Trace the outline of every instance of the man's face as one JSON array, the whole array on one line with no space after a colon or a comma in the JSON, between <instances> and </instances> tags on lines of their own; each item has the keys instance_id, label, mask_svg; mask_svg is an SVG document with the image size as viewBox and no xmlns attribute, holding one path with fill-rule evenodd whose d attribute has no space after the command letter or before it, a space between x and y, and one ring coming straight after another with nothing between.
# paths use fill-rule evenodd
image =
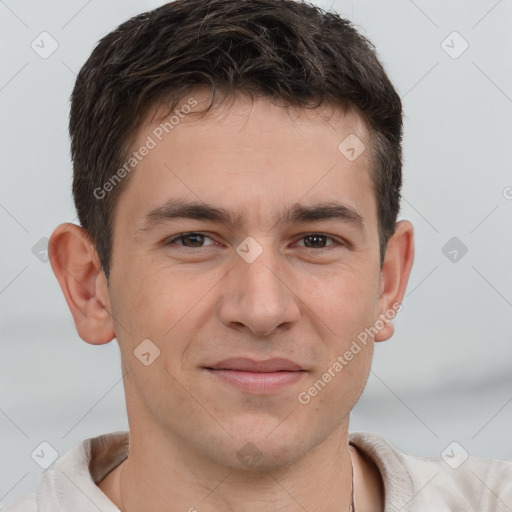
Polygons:
<instances>
[{"instance_id":1,"label":"man's face","mask_svg":"<svg viewBox=\"0 0 512 512\"><path fill-rule=\"evenodd\" d=\"M110 281L110 306L123 359L127 405L132 436L156 431L179 449L233 468L242 467L252 455L264 468L295 461L335 432L348 429L348 415L363 391L371 365L373 342L369 342L351 359L333 371L333 364L349 350L355 338L379 318L380 271L376 203L370 177L368 150L354 160L337 147L352 133L367 145L367 133L358 117L345 117L341 112L294 110L274 106L266 99L249 100L241 97L201 118L186 115L167 133L157 130L162 119L143 125L132 150L145 146L149 136L157 143L137 166L116 207ZM223 210L239 220L233 224L205 218L151 216L153 223L145 216L172 201L188 202ZM285 214L298 206L311 208L328 204L345 205L345 216L288 218ZM273 367L269 359L287 359L295 368L279 362ZM317 392L307 392L317 381ZM322 377L331 367L331 379ZM207 96L195 95L200 104ZM269 366L250 366L259 361ZM161 351L155 360L155 346Z\"/></svg>"}]
</instances>

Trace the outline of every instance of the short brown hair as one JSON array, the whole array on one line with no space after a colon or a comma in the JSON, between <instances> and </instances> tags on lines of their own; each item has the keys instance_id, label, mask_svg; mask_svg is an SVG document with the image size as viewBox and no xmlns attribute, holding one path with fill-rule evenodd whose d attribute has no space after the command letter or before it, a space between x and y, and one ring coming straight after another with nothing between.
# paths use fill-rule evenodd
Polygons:
<instances>
[{"instance_id":1,"label":"short brown hair","mask_svg":"<svg viewBox=\"0 0 512 512\"><path fill-rule=\"evenodd\" d=\"M130 180L128 175L104 197L98 198L96 193L125 162L136 132L152 107L166 102L171 112L188 91L199 86L209 87L213 93L210 108L217 91L233 98L239 93L257 94L286 105L308 108L330 104L357 112L370 127L372 166L371 172L377 205L381 266L389 238L394 232L399 209L402 180L402 107L400 99L378 59L373 45L355 29L347 19L302 0L176 0L151 11L135 16L101 39L79 73L72 94L69 126L74 174L72 190L79 220L96 247L102 267L108 278L112 246L113 214L119 195Z\"/></svg>"}]
</instances>

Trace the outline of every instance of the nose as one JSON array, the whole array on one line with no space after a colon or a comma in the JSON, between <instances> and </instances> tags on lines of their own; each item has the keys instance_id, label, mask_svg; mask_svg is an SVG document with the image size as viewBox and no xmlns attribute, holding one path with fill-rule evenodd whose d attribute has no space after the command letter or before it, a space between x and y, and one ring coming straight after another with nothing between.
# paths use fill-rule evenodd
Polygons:
<instances>
[{"instance_id":1,"label":"nose","mask_svg":"<svg viewBox=\"0 0 512 512\"><path fill-rule=\"evenodd\" d=\"M219 311L220 319L225 325L238 330L248 329L256 336L269 336L279 327L283 328L290 328L293 323L297 322L300 316L300 301L294 290L293 276L283 260L275 253L269 244L256 259L250 263L235 253L235 262L233 266L224 277Z\"/></svg>"}]
</instances>

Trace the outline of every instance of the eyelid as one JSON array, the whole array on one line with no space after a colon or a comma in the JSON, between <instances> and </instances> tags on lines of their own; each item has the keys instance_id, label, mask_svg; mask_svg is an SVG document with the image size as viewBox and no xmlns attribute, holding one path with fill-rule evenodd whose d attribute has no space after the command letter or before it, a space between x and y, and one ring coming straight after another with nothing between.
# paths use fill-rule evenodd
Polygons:
<instances>
[{"instance_id":1,"label":"eyelid","mask_svg":"<svg viewBox=\"0 0 512 512\"><path fill-rule=\"evenodd\" d=\"M300 234L297 240L302 241L305 237L315 235L321 236L334 242L334 244L330 245L330 246L318 248L317 251L321 251L323 249L328 249L328 247L332 247L336 245L343 246L348 245L343 241L342 241L337 237L320 232L306 232L308 233ZM301 248L304 248L309 249L306 247L301 246Z\"/></svg>"},{"instance_id":2,"label":"eyelid","mask_svg":"<svg viewBox=\"0 0 512 512\"><path fill-rule=\"evenodd\" d=\"M214 243L215 241L211 236L204 232L194 231L190 231L188 232L183 232L172 236L172 237L168 238L164 241L164 245L168 245L185 237L189 235L200 235L205 237L206 238L210 238ZM189 247L181 246L185 249L195 249ZM212 245L214 244L209 244Z\"/></svg>"},{"instance_id":3,"label":"eyelid","mask_svg":"<svg viewBox=\"0 0 512 512\"><path fill-rule=\"evenodd\" d=\"M328 249L329 247L333 247L337 245L341 247L349 247L350 245L347 241L331 235L321 232L310 231L299 234L297 240L299 241L303 240L306 236L317 235L322 236L333 241L334 244L326 247L314 248L310 248L301 246L301 248L308 249L312 249L318 252ZM170 245L179 240L189 235L200 235L206 238L210 238L214 243L209 245L214 245L217 243L210 235L205 232L195 231L190 231L177 234L165 240L164 244L165 246ZM199 247L193 247L179 246L185 249L193 250L196 249L201 249L209 246Z\"/></svg>"}]
</instances>

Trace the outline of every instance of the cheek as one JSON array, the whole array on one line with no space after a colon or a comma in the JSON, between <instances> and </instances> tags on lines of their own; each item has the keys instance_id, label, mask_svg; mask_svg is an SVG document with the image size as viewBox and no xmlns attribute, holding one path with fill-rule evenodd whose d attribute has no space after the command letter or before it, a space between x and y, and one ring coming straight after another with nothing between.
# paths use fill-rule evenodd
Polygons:
<instances>
[{"instance_id":1,"label":"cheek","mask_svg":"<svg viewBox=\"0 0 512 512\"><path fill-rule=\"evenodd\" d=\"M191 266L172 264L161 258L152 260L147 258L133 259L129 266L130 270L122 280L122 296L119 303L120 316L129 326L134 340L150 338L163 350L172 351L174 356L180 351L185 349L190 337L186 334L197 330L204 319L201 315L209 299L209 294L215 294L215 288L222 276L222 272L196 270Z\"/></svg>"},{"instance_id":2,"label":"cheek","mask_svg":"<svg viewBox=\"0 0 512 512\"><path fill-rule=\"evenodd\" d=\"M360 331L374 322L378 309L378 298L375 291L377 286L376 280L369 278L370 270L362 273L360 269L340 268L312 276L304 276L300 290L300 296L313 314L313 318L316 315L320 322L324 322L324 327L331 336L343 342L352 337L358 335Z\"/></svg>"},{"instance_id":3,"label":"cheek","mask_svg":"<svg viewBox=\"0 0 512 512\"><path fill-rule=\"evenodd\" d=\"M375 291L375 283L359 273L349 271L345 269L316 281L317 285L309 295L307 301L315 315L309 315L317 324L317 330L322 338L325 351L320 364L312 379L312 383L318 382L317 388L327 387L326 391L319 393L318 406L342 408L348 404L354 405L362 392L370 371L373 353L373 342L366 329L374 324L378 309L378 303Z\"/></svg>"},{"instance_id":4,"label":"cheek","mask_svg":"<svg viewBox=\"0 0 512 512\"><path fill-rule=\"evenodd\" d=\"M112 312L114 320L117 324L116 333L126 347L132 350L143 340L147 338L151 339L160 347L160 339L165 332L172 327L174 320L171 312L180 312L175 296L168 281L162 278L160 269L152 262L144 261L135 254L131 257L121 257L117 262L116 273L112 275L111 284L111 294Z\"/></svg>"}]
</instances>

